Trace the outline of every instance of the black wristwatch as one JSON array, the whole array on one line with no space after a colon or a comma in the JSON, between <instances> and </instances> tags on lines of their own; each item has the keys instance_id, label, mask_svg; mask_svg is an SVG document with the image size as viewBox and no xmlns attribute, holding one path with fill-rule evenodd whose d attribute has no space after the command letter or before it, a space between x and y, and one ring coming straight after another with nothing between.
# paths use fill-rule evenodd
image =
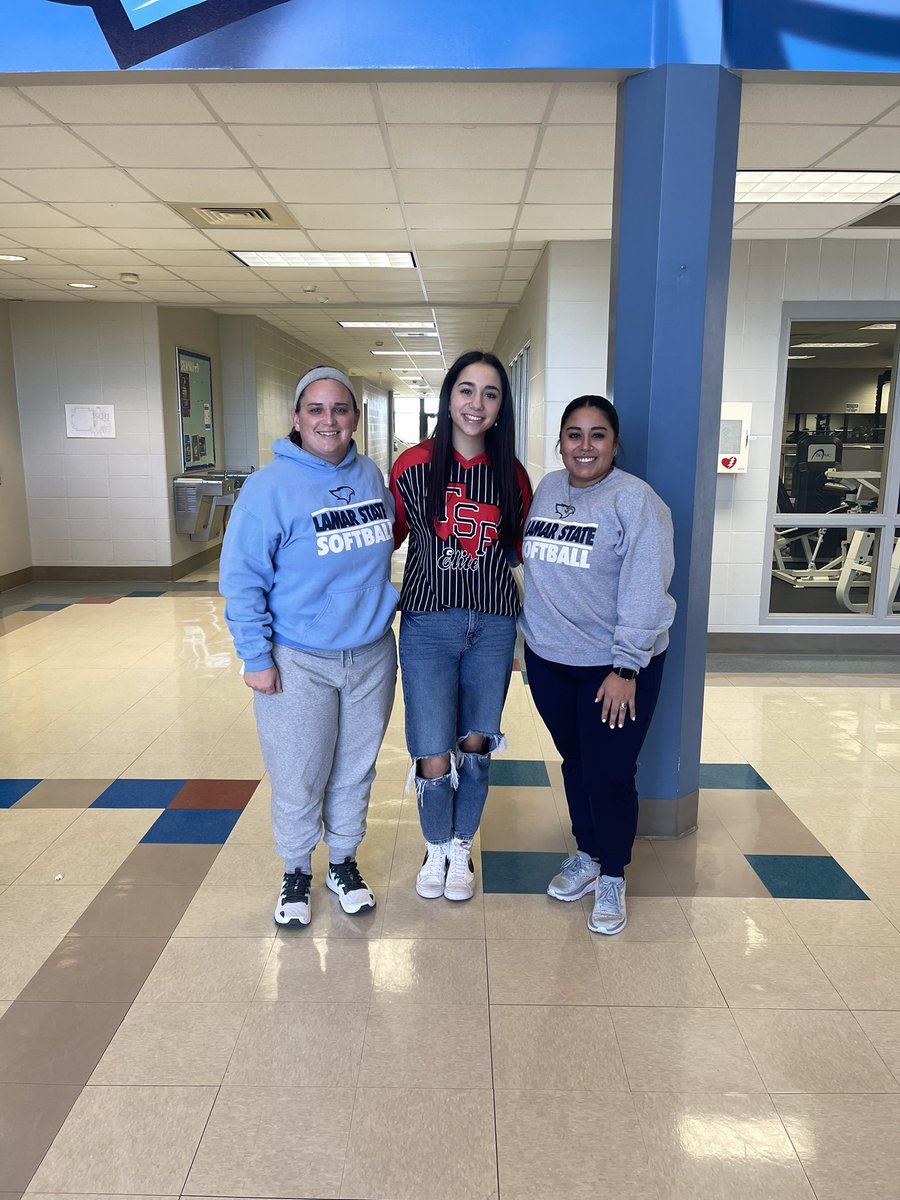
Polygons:
<instances>
[{"instance_id":1,"label":"black wristwatch","mask_svg":"<svg viewBox=\"0 0 900 1200\"><path fill-rule=\"evenodd\" d=\"M613 667L613 672L620 678L627 681L631 681L635 680L639 672L635 669L620 666L618 667Z\"/></svg>"}]
</instances>

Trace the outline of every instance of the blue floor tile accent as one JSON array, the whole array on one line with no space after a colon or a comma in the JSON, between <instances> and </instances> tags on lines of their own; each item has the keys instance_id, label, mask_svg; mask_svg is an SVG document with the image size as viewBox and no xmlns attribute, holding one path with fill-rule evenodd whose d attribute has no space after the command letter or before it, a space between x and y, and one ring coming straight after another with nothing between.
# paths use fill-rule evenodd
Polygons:
<instances>
[{"instance_id":1,"label":"blue floor tile accent","mask_svg":"<svg viewBox=\"0 0 900 1200\"><path fill-rule=\"evenodd\" d=\"M868 900L867 896L840 865L830 856L816 856L748 854L747 859L773 897L784 898L833 900Z\"/></svg>"},{"instance_id":2,"label":"blue floor tile accent","mask_svg":"<svg viewBox=\"0 0 900 1200\"><path fill-rule=\"evenodd\" d=\"M28 606L24 611L43 611L45 612L60 611L70 606L68 602L64 603L53 603L45 602L43 603L38 603Z\"/></svg>"},{"instance_id":3,"label":"blue floor tile accent","mask_svg":"<svg viewBox=\"0 0 900 1200\"><path fill-rule=\"evenodd\" d=\"M143 844L197 844L220 845L224 843L242 813L238 810L166 809L142 839Z\"/></svg>"},{"instance_id":4,"label":"blue floor tile accent","mask_svg":"<svg viewBox=\"0 0 900 1200\"><path fill-rule=\"evenodd\" d=\"M108 808L165 808L185 785L186 779L168 780L119 779L110 785L93 803L90 807Z\"/></svg>"},{"instance_id":5,"label":"blue floor tile accent","mask_svg":"<svg viewBox=\"0 0 900 1200\"><path fill-rule=\"evenodd\" d=\"M700 764L699 782L700 788L713 789L745 789L770 790L768 783L748 764Z\"/></svg>"},{"instance_id":6,"label":"blue floor tile accent","mask_svg":"<svg viewBox=\"0 0 900 1200\"><path fill-rule=\"evenodd\" d=\"M0 779L0 809L9 808L34 788L42 780L38 779Z\"/></svg>"},{"instance_id":7,"label":"blue floor tile accent","mask_svg":"<svg viewBox=\"0 0 900 1200\"><path fill-rule=\"evenodd\" d=\"M481 851L482 883L484 893L544 894L550 880L557 872L564 857L562 853L494 851Z\"/></svg>"},{"instance_id":8,"label":"blue floor tile accent","mask_svg":"<svg viewBox=\"0 0 900 1200\"><path fill-rule=\"evenodd\" d=\"M540 760L521 760L499 758L491 760L489 782L495 786L549 787L550 783L545 764Z\"/></svg>"},{"instance_id":9,"label":"blue floor tile accent","mask_svg":"<svg viewBox=\"0 0 900 1200\"><path fill-rule=\"evenodd\" d=\"M138 590L127 593L128 598L139 597L158 597L163 595L166 593L161 590Z\"/></svg>"}]
</instances>

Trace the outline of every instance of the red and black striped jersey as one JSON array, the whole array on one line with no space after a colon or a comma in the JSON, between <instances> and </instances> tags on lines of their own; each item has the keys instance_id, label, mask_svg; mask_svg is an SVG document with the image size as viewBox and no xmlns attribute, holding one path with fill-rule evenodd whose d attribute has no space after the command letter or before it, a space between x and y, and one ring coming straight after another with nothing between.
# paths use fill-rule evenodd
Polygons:
<instances>
[{"instance_id":1,"label":"red and black striped jersey","mask_svg":"<svg viewBox=\"0 0 900 1200\"><path fill-rule=\"evenodd\" d=\"M398 547L408 535L410 540L400 599L401 610L431 612L449 608L464 608L497 615L515 616L519 608L518 590L510 569L510 553L499 541L500 511L493 470L486 453L467 461L454 452L442 519L430 522L424 514L433 443L429 439L404 452L395 462L390 478L390 488L396 504L395 543ZM519 488L520 511L516 536L517 548L521 550L521 532L533 495L527 473L517 460L516 475Z\"/></svg>"}]
</instances>

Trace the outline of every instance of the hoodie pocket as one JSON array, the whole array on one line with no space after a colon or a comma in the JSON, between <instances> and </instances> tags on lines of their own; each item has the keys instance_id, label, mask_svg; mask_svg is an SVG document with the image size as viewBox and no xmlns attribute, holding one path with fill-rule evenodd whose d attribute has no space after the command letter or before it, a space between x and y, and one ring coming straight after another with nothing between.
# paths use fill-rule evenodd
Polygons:
<instances>
[{"instance_id":1,"label":"hoodie pocket","mask_svg":"<svg viewBox=\"0 0 900 1200\"><path fill-rule=\"evenodd\" d=\"M389 582L379 581L378 583L359 588L344 589L334 588L329 589L325 602L308 626L308 632L320 636L327 634L323 641L350 641L353 646L364 645L376 640L385 633L391 622L399 600L399 593Z\"/></svg>"}]
</instances>

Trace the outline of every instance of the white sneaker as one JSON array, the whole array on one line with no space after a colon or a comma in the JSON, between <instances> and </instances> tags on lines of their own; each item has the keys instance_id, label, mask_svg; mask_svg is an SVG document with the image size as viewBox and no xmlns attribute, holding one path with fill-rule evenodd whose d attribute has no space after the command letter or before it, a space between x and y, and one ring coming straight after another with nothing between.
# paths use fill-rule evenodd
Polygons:
<instances>
[{"instance_id":1,"label":"white sneaker","mask_svg":"<svg viewBox=\"0 0 900 1200\"><path fill-rule=\"evenodd\" d=\"M578 900L594 889L596 881L600 873L600 867L597 862L581 851L577 851L575 855L567 858L563 861L558 872L548 885L547 892L551 897L568 902Z\"/></svg>"},{"instance_id":2,"label":"white sneaker","mask_svg":"<svg viewBox=\"0 0 900 1200\"><path fill-rule=\"evenodd\" d=\"M422 898L438 898L444 894L445 880L448 863L447 857L448 849L448 843L426 843L426 853L416 879L416 891Z\"/></svg>"},{"instance_id":3,"label":"white sneaker","mask_svg":"<svg viewBox=\"0 0 900 1200\"><path fill-rule=\"evenodd\" d=\"M471 857L472 842L454 837L450 843L449 862L443 894L448 900L461 901L471 899L475 890L475 876L474 867Z\"/></svg>"},{"instance_id":4,"label":"white sneaker","mask_svg":"<svg viewBox=\"0 0 900 1200\"><path fill-rule=\"evenodd\" d=\"M360 874L356 860L348 857L342 864L330 864L326 878L326 887L337 894L343 911L351 915L356 915L364 911L370 911L376 907L375 896Z\"/></svg>"},{"instance_id":5,"label":"white sneaker","mask_svg":"<svg viewBox=\"0 0 900 1200\"><path fill-rule=\"evenodd\" d=\"M607 935L617 934L625 927L627 918L625 899L626 884L624 878L601 875L597 881L596 890L596 899L591 913L588 919L588 926L594 932Z\"/></svg>"},{"instance_id":6,"label":"white sneaker","mask_svg":"<svg viewBox=\"0 0 900 1200\"><path fill-rule=\"evenodd\" d=\"M313 878L299 869L291 873L284 874L281 892L273 917L276 924L288 927L308 926L311 918L310 899L310 886Z\"/></svg>"}]
</instances>

